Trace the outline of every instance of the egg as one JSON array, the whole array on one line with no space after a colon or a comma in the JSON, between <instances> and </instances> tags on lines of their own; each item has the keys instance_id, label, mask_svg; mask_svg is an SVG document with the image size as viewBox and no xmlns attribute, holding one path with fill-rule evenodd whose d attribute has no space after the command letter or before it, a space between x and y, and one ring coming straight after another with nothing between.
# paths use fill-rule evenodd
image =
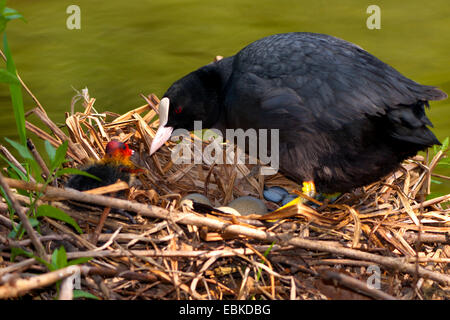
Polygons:
<instances>
[{"instance_id":1,"label":"egg","mask_svg":"<svg viewBox=\"0 0 450 320\"><path fill-rule=\"evenodd\" d=\"M254 197L248 196L243 196L245 197L240 197L234 200L228 204L228 207L230 207L234 209L240 213L242 215L259 214L263 214L267 213L268 210L263 201Z\"/></svg>"},{"instance_id":2,"label":"egg","mask_svg":"<svg viewBox=\"0 0 450 320\"><path fill-rule=\"evenodd\" d=\"M289 194L287 190L281 187L277 186L273 186L273 187L266 188L263 192L263 197L264 195L265 200L277 203L283 200L283 198L287 196Z\"/></svg>"},{"instance_id":3,"label":"egg","mask_svg":"<svg viewBox=\"0 0 450 320\"><path fill-rule=\"evenodd\" d=\"M237 216L238 216L242 215L235 209L227 206L223 206L219 207L214 208L223 212Z\"/></svg>"},{"instance_id":4,"label":"egg","mask_svg":"<svg viewBox=\"0 0 450 320\"><path fill-rule=\"evenodd\" d=\"M212 206L211 203L207 197L201 194L197 193L193 193L185 196L181 199L180 205L186 204L190 205L189 204L188 200L198 203L204 204L210 206Z\"/></svg>"}]
</instances>

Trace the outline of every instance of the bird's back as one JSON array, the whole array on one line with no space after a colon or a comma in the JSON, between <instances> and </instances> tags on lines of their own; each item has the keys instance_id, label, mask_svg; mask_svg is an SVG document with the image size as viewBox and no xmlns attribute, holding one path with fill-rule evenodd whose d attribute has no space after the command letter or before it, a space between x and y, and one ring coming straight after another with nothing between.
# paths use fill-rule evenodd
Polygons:
<instances>
[{"instance_id":1,"label":"bird's back","mask_svg":"<svg viewBox=\"0 0 450 320\"><path fill-rule=\"evenodd\" d=\"M234 59L233 70L236 78L251 74L263 80L269 88L286 87L293 89L306 107L326 121L331 117L330 125L340 120L349 121L369 115L379 115L398 105L411 105L418 101L437 100L445 98L445 93L434 87L421 85L407 78L391 67L355 44L328 35L312 33L285 33L267 37L252 43L240 51Z\"/></svg>"}]
</instances>

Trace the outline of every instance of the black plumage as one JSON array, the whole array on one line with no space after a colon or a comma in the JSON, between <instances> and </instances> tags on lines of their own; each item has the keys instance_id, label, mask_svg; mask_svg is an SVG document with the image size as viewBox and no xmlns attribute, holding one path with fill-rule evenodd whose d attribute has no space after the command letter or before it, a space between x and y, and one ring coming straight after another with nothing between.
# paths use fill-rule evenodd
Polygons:
<instances>
[{"instance_id":1,"label":"black plumage","mask_svg":"<svg viewBox=\"0 0 450 320\"><path fill-rule=\"evenodd\" d=\"M355 44L327 35L311 33L288 33L274 35L255 41L233 56L204 66L175 82L164 95L170 102L166 127L192 130L194 120L203 120L203 127L255 129L269 129L276 128L280 130L280 170L298 181L314 181L318 192L342 192L371 183L393 171L401 161L439 142L432 132L426 127L432 125L424 112L429 100L445 99L447 95L436 87L421 85L407 78Z\"/></svg>"},{"instance_id":2,"label":"black plumage","mask_svg":"<svg viewBox=\"0 0 450 320\"><path fill-rule=\"evenodd\" d=\"M136 170L130 161L130 158L133 152L128 145L117 140L111 140L106 147L104 157L98 161L93 161L81 169L86 172L100 179L100 181L87 176L75 174L71 176L66 185L66 187L82 191L84 191L109 185L116 183L119 180L129 183L131 178L131 174Z\"/></svg>"},{"instance_id":3,"label":"black plumage","mask_svg":"<svg viewBox=\"0 0 450 320\"><path fill-rule=\"evenodd\" d=\"M93 163L82 170L95 176L101 180L99 181L94 179L86 176L80 175L72 175L68 181L66 187L74 189L81 191L84 191L109 185L116 183L119 180L129 183L130 181L130 173L123 169L127 168L124 166L120 166L108 163Z\"/></svg>"}]
</instances>

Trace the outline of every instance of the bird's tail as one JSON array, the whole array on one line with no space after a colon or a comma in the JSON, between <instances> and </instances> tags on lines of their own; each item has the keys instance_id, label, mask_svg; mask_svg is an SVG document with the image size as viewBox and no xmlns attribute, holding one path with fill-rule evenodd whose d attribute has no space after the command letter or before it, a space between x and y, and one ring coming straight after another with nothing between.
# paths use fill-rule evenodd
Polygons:
<instances>
[{"instance_id":1,"label":"bird's tail","mask_svg":"<svg viewBox=\"0 0 450 320\"><path fill-rule=\"evenodd\" d=\"M446 99L448 96L445 92L438 88L433 86L419 85L419 86L409 89L413 89L410 91L416 92L418 98L423 101L436 101Z\"/></svg>"},{"instance_id":2,"label":"bird's tail","mask_svg":"<svg viewBox=\"0 0 450 320\"><path fill-rule=\"evenodd\" d=\"M425 114L425 106L429 106L427 101L419 101L412 105L399 105L388 112L387 116L392 125L390 135L397 140L417 146L417 151L425 149L436 144L440 145L440 142L429 128L433 126L431 122ZM436 94L435 97L439 97Z\"/></svg>"}]
</instances>

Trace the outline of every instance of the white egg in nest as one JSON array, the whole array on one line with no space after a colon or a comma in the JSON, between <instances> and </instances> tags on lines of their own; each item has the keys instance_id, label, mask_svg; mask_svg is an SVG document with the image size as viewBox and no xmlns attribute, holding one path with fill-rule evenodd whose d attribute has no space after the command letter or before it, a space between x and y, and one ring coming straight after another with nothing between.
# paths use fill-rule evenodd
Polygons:
<instances>
[{"instance_id":1,"label":"white egg in nest","mask_svg":"<svg viewBox=\"0 0 450 320\"><path fill-rule=\"evenodd\" d=\"M193 194L189 194L183 197L180 202L180 206L186 205L190 207L191 205L190 201L203 204L210 206L212 206L212 205L208 198L205 196L201 194L197 193L191 193Z\"/></svg>"},{"instance_id":2,"label":"white egg in nest","mask_svg":"<svg viewBox=\"0 0 450 320\"><path fill-rule=\"evenodd\" d=\"M215 209L219 210L225 213L231 214L237 216L241 216L241 215L236 209L226 206L222 206L220 207L216 207Z\"/></svg>"},{"instance_id":3,"label":"white egg in nest","mask_svg":"<svg viewBox=\"0 0 450 320\"><path fill-rule=\"evenodd\" d=\"M241 215L260 214L264 214L268 212L267 208L262 200L259 199L251 196L244 196L236 199L229 203L227 206L232 208L238 211Z\"/></svg>"}]
</instances>

